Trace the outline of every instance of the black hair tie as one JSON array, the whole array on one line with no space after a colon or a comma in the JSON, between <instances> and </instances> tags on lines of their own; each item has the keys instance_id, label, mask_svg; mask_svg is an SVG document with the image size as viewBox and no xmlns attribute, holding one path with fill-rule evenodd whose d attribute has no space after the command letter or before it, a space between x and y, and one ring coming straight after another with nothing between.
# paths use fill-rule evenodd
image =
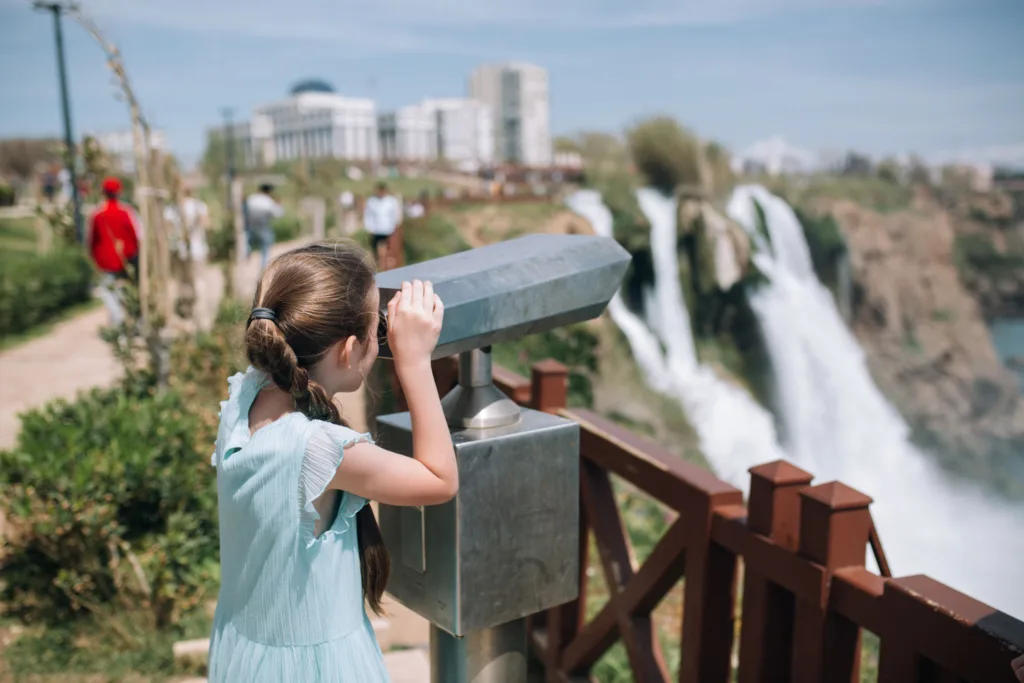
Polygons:
<instances>
[{"instance_id":1,"label":"black hair tie","mask_svg":"<svg viewBox=\"0 0 1024 683\"><path fill-rule=\"evenodd\" d=\"M276 322L276 316L273 310L266 308L262 308L258 307L253 309L250 314L247 324L247 327L253 320L262 319L268 320L272 322Z\"/></svg>"}]
</instances>

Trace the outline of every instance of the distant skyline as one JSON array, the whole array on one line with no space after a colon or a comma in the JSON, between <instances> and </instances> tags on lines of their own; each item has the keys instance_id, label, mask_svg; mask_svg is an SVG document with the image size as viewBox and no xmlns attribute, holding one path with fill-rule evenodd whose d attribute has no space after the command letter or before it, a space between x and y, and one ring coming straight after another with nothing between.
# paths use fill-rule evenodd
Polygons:
<instances>
[{"instance_id":1,"label":"distant skyline","mask_svg":"<svg viewBox=\"0 0 1024 683\"><path fill-rule=\"evenodd\" d=\"M1024 163L1024 55L1019 38L1024 22L1024 1L1006 0L719 0L713 3L677 0L521 0L517 2L436 0L247 0L83 0L82 4L119 46L151 124L166 131L171 149L188 164L201 155L206 129L220 121L220 107L234 106L237 118L247 118L255 106L284 97L295 82L310 77L326 79L340 94L373 97L383 111L431 97L464 96L468 74L481 62L528 61L546 67L550 72L552 128L555 136L583 130L619 131L643 115L672 114L703 137L720 141L736 153L776 135L798 148L820 152L853 149L876 156L916 152L929 159L986 157L994 161ZM0 0L0 137L59 135L60 115L51 19L31 9L28 0ZM64 30L75 133L122 128L128 123L125 105L116 100L102 53L76 24L67 21Z\"/></svg>"}]
</instances>

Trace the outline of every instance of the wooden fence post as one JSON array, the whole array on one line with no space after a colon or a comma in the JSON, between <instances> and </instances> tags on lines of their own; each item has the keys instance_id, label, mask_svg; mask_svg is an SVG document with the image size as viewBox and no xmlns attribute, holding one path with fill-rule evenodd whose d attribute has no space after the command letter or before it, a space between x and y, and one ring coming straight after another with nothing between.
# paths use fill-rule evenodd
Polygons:
<instances>
[{"instance_id":1,"label":"wooden fence post","mask_svg":"<svg viewBox=\"0 0 1024 683\"><path fill-rule=\"evenodd\" d=\"M579 524L579 595L577 599L530 618L531 640L536 643L531 631L543 628L546 636L541 645L534 648L540 651L540 657L545 667L546 682L551 683L560 683L559 667L562 651L579 633L586 619L586 576L589 527L581 504ZM533 365L531 371L531 395L530 406L535 410L555 414L567 406L568 369L565 365L548 358ZM581 468L581 486L583 473Z\"/></svg>"},{"instance_id":2,"label":"wooden fence post","mask_svg":"<svg viewBox=\"0 0 1024 683\"><path fill-rule=\"evenodd\" d=\"M824 567L829 574L826 587L814 602L797 599L794 623L794 638L792 656L793 681L797 683L857 683L859 671L860 628L844 617L828 610L830 578L838 568L864 567L871 526L869 506L872 501L869 497L839 482L831 482L800 491L801 501L799 547L802 556Z\"/></svg>"},{"instance_id":3,"label":"wooden fence post","mask_svg":"<svg viewBox=\"0 0 1024 683\"><path fill-rule=\"evenodd\" d=\"M567 405L568 377L568 368L562 364L552 359L545 359L533 365L531 375L531 407L538 411L556 414Z\"/></svg>"},{"instance_id":4,"label":"wooden fence post","mask_svg":"<svg viewBox=\"0 0 1024 683\"><path fill-rule=\"evenodd\" d=\"M790 653L792 649L794 598L787 590L768 581L749 565L745 565L738 683L782 683L790 680ZM797 551L799 542L800 506L799 492L805 489L814 478L811 474L782 459L752 468L747 524L751 531L767 537L779 545Z\"/></svg>"},{"instance_id":5,"label":"wooden fence post","mask_svg":"<svg viewBox=\"0 0 1024 683\"><path fill-rule=\"evenodd\" d=\"M732 649L734 637L737 557L731 552L711 539L711 525L717 506L738 504L739 490L712 494L681 514L690 518L692 530L686 549L684 581L684 600L679 677L680 683L727 683L730 679Z\"/></svg>"}]
</instances>

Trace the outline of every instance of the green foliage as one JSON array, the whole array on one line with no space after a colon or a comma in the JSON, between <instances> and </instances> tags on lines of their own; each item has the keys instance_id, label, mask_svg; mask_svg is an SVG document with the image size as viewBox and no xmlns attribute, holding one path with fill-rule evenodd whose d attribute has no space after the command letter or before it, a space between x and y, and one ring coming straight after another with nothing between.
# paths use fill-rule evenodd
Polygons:
<instances>
[{"instance_id":1,"label":"green foliage","mask_svg":"<svg viewBox=\"0 0 1024 683\"><path fill-rule=\"evenodd\" d=\"M572 407L593 407L593 393L592 378L598 367L597 355L598 339L586 324L577 324L525 337L521 340L495 345L493 351L495 364L529 377L533 363L550 358L559 361L569 369L567 402Z\"/></svg>"},{"instance_id":2,"label":"green foliage","mask_svg":"<svg viewBox=\"0 0 1024 683\"><path fill-rule=\"evenodd\" d=\"M90 299L93 281L93 269L80 249L62 248L46 254L0 252L0 336L20 333L36 325L47 321L69 307L82 303Z\"/></svg>"},{"instance_id":3,"label":"green foliage","mask_svg":"<svg viewBox=\"0 0 1024 683\"><path fill-rule=\"evenodd\" d=\"M611 212L613 221L613 237L631 253L649 249L650 239L650 225L640 208L636 196L638 186L636 177L624 171L617 171L609 173L593 173L588 176L589 186L600 193L604 202Z\"/></svg>"},{"instance_id":4,"label":"green foliage","mask_svg":"<svg viewBox=\"0 0 1024 683\"><path fill-rule=\"evenodd\" d=\"M973 272L993 277L997 277L1016 274L1024 265L1024 256L1016 253L1001 253L987 236L979 233L969 233L956 235L954 246L954 260L961 273Z\"/></svg>"},{"instance_id":5,"label":"green foliage","mask_svg":"<svg viewBox=\"0 0 1024 683\"><path fill-rule=\"evenodd\" d=\"M209 472L208 445L197 442L201 424L176 391L155 395L112 389L95 389L70 402L58 400L24 415L16 448L0 454L0 481L4 489L3 507L15 533L10 536L1 566L6 582L0 595L12 613L29 622L60 623L83 615L105 616L143 603L155 627L171 625L198 604L217 577L216 482Z\"/></svg>"},{"instance_id":6,"label":"green foliage","mask_svg":"<svg viewBox=\"0 0 1024 683\"><path fill-rule=\"evenodd\" d=\"M8 183L6 181L0 180L0 207L6 207L13 206L15 202L15 192L12 186Z\"/></svg>"},{"instance_id":7,"label":"green foliage","mask_svg":"<svg viewBox=\"0 0 1024 683\"><path fill-rule=\"evenodd\" d=\"M785 179L777 180L768 188L783 197L792 206L809 206L820 200L848 200L882 213L886 213L905 209L910 206L913 194L912 186L895 183L883 178L874 176L823 176L812 176L801 186L787 185Z\"/></svg>"},{"instance_id":8,"label":"green foliage","mask_svg":"<svg viewBox=\"0 0 1024 683\"><path fill-rule=\"evenodd\" d=\"M846 251L845 241L837 222L831 214L816 215L804 212L794 206L794 211L802 227L809 248L812 264L819 279L828 286L834 288L838 279L838 260Z\"/></svg>"},{"instance_id":9,"label":"green foliage","mask_svg":"<svg viewBox=\"0 0 1024 683\"><path fill-rule=\"evenodd\" d=\"M236 243L234 224L230 217L226 217L219 225L208 231L207 236L209 251L209 259L213 262L227 262L234 258Z\"/></svg>"},{"instance_id":10,"label":"green foliage","mask_svg":"<svg viewBox=\"0 0 1024 683\"><path fill-rule=\"evenodd\" d=\"M403 226L402 235L404 242L406 261L410 264L424 261L467 250L471 247L464 239L454 224L440 214L429 214L420 218L407 220Z\"/></svg>"},{"instance_id":11,"label":"green foliage","mask_svg":"<svg viewBox=\"0 0 1024 683\"><path fill-rule=\"evenodd\" d=\"M45 629L29 628L5 649L3 658L15 680L38 680L45 675L45 680L78 681L86 680L91 683L161 681L170 676L199 676L205 674L205 667L190 661L174 660L173 645L177 641L209 636L211 623L207 615L197 612L170 628L157 631L150 627L147 614L136 611L125 611L114 615L51 626ZM0 663L0 677L6 671Z\"/></svg>"},{"instance_id":12,"label":"green foliage","mask_svg":"<svg viewBox=\"0 0 1024 683\"><path fill-rule=\"evenodd\" d=\"M701 169L701 142L673 118L663 116L649 119L639 123L627 132L628 145L634 162L648 184L667 193L672 193L679 186L700 186L702 182Z\"/></svg>"},{"instance_id":13,"label":"green foliage","mask_svg":"<svg viewBox=\"0 0 1024 683\"><path fill-rule=\"evenodd\" d=\"M287 214L274 220L272 225L274 233L275 242L279 243L293 240L299 237L302 233L302 223L299 217Z\"/></svg>"}]
</instances>

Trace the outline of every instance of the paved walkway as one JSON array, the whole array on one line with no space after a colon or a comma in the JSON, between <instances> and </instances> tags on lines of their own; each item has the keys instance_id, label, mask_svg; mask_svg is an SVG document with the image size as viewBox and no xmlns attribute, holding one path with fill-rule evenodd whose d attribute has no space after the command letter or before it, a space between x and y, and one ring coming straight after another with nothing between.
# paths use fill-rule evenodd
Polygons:
<instances>
[{"instance_id":1,"label":"paved walkway","mask_svg":"<svg viewBox=\"0 0 1024 683\"><path fill-rule=\"evenodd\" d=\"M110 385L120 376L120 368L107 345L98 334L107 321L106 309L99 308L58 324L46 335L0 353L0 450L14 445L19 427L19 414L57 398L71 399L79 392L93 387ZM396 603L388 601L386 618L374 622L383 649L400 648L385 655L394 683L419 683L429 681L428 661L425 652L428 642L428 625L424 620ZM224 291L224 274L220 265L207 265L197 276L197 290L200 324L207 326L212 322ZM235 291L244 300L250 300L255 290L259 264L254 256L242 268L236 268ZM343 414L350 418L355 429L366 430L364 397L361 391L343 397ZM297 246L300 242L277 244L272 253L277 255ZM5 526L0 515L0 535Z\"/></svg>"}]
</instances>

